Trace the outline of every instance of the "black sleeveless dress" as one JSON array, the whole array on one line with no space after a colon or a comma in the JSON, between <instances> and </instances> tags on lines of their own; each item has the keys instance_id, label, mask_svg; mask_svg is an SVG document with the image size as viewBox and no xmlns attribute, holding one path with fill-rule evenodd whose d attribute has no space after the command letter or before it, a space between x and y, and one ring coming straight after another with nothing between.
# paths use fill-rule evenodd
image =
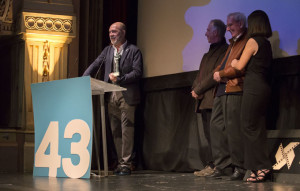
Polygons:
<instances>
[{"instance_id":1,"label":"black sleeveless dress","mask_svg":"<svg viewBox=\"0 0 300 191\"><path fill-rule=\"evenodd\" d=\"M267 108L271 95L270 80L272 57L272 52L270 43L267 39L263 37L258 36L253 38L258 44L258 50L256 54L252 56L248 63L246 67L246 72L244 82L243 97L242 102L241 115L242 131L244 135L244 140L245 156L244 165L246 169L254 170L265 169L271 169L271 164L267 148L266 125L266 116Z\"/></svg>"}]
</instances>

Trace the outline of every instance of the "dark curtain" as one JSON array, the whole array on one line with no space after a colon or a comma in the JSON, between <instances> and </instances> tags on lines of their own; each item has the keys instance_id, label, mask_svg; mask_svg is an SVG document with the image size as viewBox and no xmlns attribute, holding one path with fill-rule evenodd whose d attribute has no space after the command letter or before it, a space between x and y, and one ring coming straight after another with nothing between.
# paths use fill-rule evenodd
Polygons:
<instances>
[{"instance_id":1,"label":"dark curtain","mask_svg":"<svg viewBox=\"0 0 300 191\"><path fill-rule=\"evenodd\" d=\"M79 76L81 76L89 65L93 62L102 51L103 33L103 0L89 0L87 1L80 1L80 17L79 21L80 25L79 40Z\"/></svg>"},{"instance_id":2,"label":"dark curtain","mask_svg":"<svg viewBox=\"0 0 300 191\"><path fill-rule=\"evenodd\" d=\"M203 167L200 158L200 142L197 127L196 113L194 111L194 101L190 94L190 87L182 88L147 93L146 98L144 115L145 115L144 145L143 150L144 161L147 169L169 171L192 171L196 169L202 169Z\"/></svg>"},{"instance_id":3,"label":"dark curtain","mask_svg":"<svg viewBox=\"0 0 300 191\"><path fill-rule=\"evenodd\" d=\"M201 150L205 150L206 145L200 144L203 142L201 134L198 134L196 114L194 111L195 105L195 101L190 95L191 85L196 75L196 72L183 73L149 78L144 80L144 130L143 153L144 162L146 169L169 171L192 171L196 169L202 169L203 167L201 160L200 161Z\"/></svg>"},{"instance_id":4,"label":"dark curtain","mask_svg":"<svg viewBox=\"0 0 300 191\"><path fill-rule=\"evenodd\" d=\"M290 57L275 59L273 65L272 95L268 119L269 124L268 127L269 130L279 130L296 129L300 129L299 123L300 121L300 60L300 56L294 56Z\"/></svg>"},{"instance_id":5,"label":"dark curtain","mask_svg":"<svg viewBox=\"0 0 300 191\"><path fill-rule=\"evenodd\" d=\"M14 45L10 44L11 39L13 38L9 38L5 39L3 36L0 41L0 55L1 59L0 70L0 81L2 82L1 89L1 93L0 97L2 104L1 102L0 113L0 128L9 126L9 122L11 95L11 81L13 76L12 75L12 68L11 68L13 63L12 60L12 50L13 52L12 47Z\"/></svg>"}]
</instances>

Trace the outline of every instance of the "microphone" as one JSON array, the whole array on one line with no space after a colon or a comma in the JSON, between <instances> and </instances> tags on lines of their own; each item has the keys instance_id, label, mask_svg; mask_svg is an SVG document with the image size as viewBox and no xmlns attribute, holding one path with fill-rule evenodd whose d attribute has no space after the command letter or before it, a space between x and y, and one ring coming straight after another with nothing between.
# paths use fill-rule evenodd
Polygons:
<instances>
[{"instance_id":1,"label":"microphone","mask_svg":"<svg viewBox=\"0 0 300 191\"><path fill-rule=\"evenodd\" d=\"M104 63L106 59L106 57L102 57L104 58L102 59L99 67L94 77L95 79L97 77L99 72L100 72L101 68Z\"/></svg>"}]
</instances>

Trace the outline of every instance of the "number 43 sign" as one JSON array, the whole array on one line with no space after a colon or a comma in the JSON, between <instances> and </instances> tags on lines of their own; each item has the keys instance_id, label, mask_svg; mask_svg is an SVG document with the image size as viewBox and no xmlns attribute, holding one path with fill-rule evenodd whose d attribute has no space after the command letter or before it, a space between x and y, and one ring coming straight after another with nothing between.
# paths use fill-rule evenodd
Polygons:
<instances>
[{"instance_id":1,"label":"number 43 sign","mask_svg":"<svg viewBox=\"0 0 300 191\"><path fill-rule=\"evenodd\" d=\"M90 77L80 77L71 79L54 81L34 84L31 85L32 93L34 115L35 133L35 145L34 176L66 177L75 178L89 178L90 174L92 142L92 97L91 92Z\"/></svg>"}]
</instances>

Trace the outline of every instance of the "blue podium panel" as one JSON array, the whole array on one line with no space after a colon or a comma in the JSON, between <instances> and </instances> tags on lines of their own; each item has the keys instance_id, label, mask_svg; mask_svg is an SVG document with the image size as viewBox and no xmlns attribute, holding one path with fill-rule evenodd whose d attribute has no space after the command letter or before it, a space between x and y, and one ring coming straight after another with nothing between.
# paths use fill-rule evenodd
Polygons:
<instances>
[{"instance_id":1,"label":"blue podium panel","mask_svg":"<svg viewBox=\"0 0 300 191\"><path fill-rule=\"evenodd\" d=\"M31 85L33 105L35 130L35 150L33 176L40 176L82 178L90 178L92 143L92 100L90 76L83 77L33 84Z\"/></svg>"}]
</instances>

